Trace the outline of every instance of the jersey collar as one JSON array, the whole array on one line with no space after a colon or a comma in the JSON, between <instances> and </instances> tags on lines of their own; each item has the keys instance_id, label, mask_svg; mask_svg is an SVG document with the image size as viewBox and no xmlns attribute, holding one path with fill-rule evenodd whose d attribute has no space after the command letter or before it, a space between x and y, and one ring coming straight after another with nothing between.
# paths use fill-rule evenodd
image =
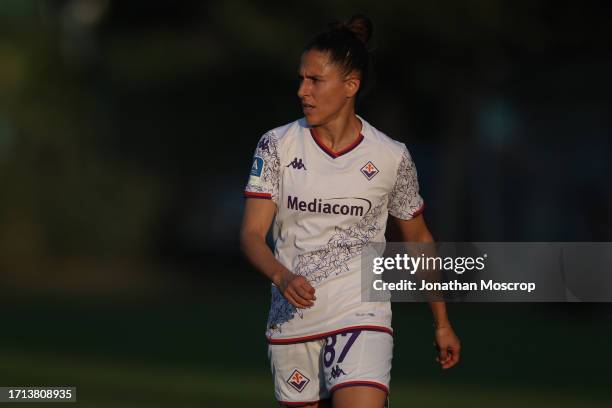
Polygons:
<instances>
[{"instance_id":1,"label":"jersey collar","mask_svg":"<svg viewBox=\"0 0 612 408\"><path fill-rule=\"evenodd\" d=\"M343 149L338 151L334 151L323 144L314 128L309 128L312 137L314 141L321 149L325 153L334 159L339 157L355 149L364 139L363 133L365 127L365 123L363 119L357 115L360 120L362 124L362 129L360 133L356 139L350 145Z\"/></svg>"}]
</instances>

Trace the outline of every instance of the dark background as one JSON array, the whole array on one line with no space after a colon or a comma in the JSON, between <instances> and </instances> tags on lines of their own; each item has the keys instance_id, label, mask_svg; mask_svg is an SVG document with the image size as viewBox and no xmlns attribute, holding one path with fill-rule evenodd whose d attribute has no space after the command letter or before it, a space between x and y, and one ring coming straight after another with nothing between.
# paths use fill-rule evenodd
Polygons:
<instances>
[{"instance_id":1,"label":"dark background","mask_svg":"<svg viewBox=\"0 0 612 408\"><path fill-rule=\"evenodd\" d=\"M417 165L428 225L438 241L611 241L610 145L612 100L610 93L612 14L602 2L502 1L325 1L307 2L67 0L63 1L1 0L0 5L0 289L3 323L0 339L0 385L77 385L79 405L95 407L181 406L275 406L263 335L268 305L268 283L240 258L237 239L243 204L242 193L258 138L267 130L300 118L296 70L302 46L328 22L364 12L374 20L374 83L357 112L386 134L407 144ZM612 308L604 304L449 304L451 319L464 344L463 362L446 373L435 367L430 316L425 304L395 304L396 343L391 398L395 405L604 406L610 403L609 342L612 332Z\"/></svg>"}]
</instances>

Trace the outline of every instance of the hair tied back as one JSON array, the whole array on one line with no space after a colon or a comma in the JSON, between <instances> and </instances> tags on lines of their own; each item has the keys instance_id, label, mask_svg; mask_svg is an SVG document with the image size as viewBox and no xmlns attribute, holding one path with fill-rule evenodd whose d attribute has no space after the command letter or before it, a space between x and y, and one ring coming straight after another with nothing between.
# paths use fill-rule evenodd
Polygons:
<instances>
[{"instance_id":1,"label":"hair tied back","mask_svg":"<svg viewBox=\"0 0 612 408\"><path fill-rule=\"evenodd\" d=\"M346 28L350 31L365 45L369 41L372 36L373 29L373 25L370 19L364 15L360 14L355 14L346 24Z\"/></svg>"},{"instance_id":2,"label":"hair tied back","mask_svg":"<svg viewBox=\"0 0 612 408\"><path fill-rule=\"evenodd\" d=\"M356 14L349 19L348 22L334 22L329 24L329 28L332 30L347 31L353 35L365 46L372 36L373 30L373 25L371 21L367 16L360 14Z\"/></svg>"}]
</instances>

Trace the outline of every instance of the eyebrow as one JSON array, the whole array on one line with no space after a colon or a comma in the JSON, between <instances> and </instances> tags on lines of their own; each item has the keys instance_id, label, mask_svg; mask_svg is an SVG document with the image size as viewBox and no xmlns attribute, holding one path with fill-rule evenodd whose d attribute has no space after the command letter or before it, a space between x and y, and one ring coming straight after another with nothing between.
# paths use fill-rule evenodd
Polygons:
<instances>
[{"instance_id":1,"label":"eyebrow","mask_svg":"<svg viewBox=\"0 0 612 408\"><path fill-rule=\"evenodd\" d=\"M302 75L302 74L298 72L298 76L299 78L316 79L321 79L324 77L317 75Z\"/></svg>"}]
</instances>

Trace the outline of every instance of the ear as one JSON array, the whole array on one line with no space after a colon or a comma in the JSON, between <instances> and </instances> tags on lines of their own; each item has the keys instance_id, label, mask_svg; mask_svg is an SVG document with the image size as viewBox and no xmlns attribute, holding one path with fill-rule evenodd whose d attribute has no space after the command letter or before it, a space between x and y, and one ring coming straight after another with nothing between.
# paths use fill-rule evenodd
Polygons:
<instances>
[{"instance_id":1,"label":"ear","mask_svg":"<svg viewBox=\"0 0 612 408\"><path fill-rule=\"evenodd\" d=\"M353 72L348 75L347 76L344 81L345 92L346 98L350 98L356 95L356 94L359 89L361 81L359 75Z\"/></svg>"}]
</instances>

